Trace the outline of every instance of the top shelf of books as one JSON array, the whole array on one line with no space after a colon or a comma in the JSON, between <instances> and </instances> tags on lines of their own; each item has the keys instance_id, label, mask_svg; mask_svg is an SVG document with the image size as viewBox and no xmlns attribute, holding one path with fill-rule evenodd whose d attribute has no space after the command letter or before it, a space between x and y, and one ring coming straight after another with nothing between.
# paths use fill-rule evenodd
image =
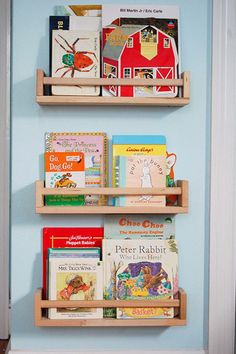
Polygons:
<instances>
[{"instance_id":1,"label":"top shelf of books","mask_svg":"<svg viewBox=\"0 0 236 354\"><path fill-rule=\"evenodd\" d=\"M42 69L38 69L36 76L36 100L39 105L114 105L121 106L119 105L146 106L184 106L190 103L190 76L189 72L183 72L180 79L126 79L104 78L65 78L47 77ZM131 85L135 87L146 86L172 86L179 87L179 97L160 97L156 96L148 97L120 97L109 95L111 96L87 96L55 95L45 94L50 90L46 90L46 86L51 88L51 85L56 86L77 86L81 87L92 86L99 86L101 87L109 85L110 87L125 86L129 86Z\"/></svg>"}]
</instances>

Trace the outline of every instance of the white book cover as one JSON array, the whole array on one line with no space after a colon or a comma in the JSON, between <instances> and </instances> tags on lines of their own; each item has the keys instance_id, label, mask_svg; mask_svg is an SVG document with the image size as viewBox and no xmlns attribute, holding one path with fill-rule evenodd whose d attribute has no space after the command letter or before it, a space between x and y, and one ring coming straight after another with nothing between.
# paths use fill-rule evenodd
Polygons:
<instances>
[{"instance_id":1,"label":"white book cover","mask_svg":"<svg viewBox=\"0 0 236 354\"><path fill-rule=\"evenodd\" d=\"M178 252L176 240L152 240L148 239L132 240L119 240L103 239L103 246L104 276L104 299L130 300L158 299L163 300L172 299L178 290ZM117 318L123 319L142 318L172 318L174 315L174 308L117 308Z\"/></svg>"},{"instance_id":2,"label":"white book cover","mask_svg":"<svg viewBox=\"0 0 236 354\"><path fill-rule=\"evenodd\" d=\"M53 30L52 41L52 77L83 78L100 78L100 36L98 32L88 31L55 30ZM77 95L84 96L82 95L97 96L100 92L100 86L60 86L52 85L52 95Z\"/></svg>"},{"instance_id":3,"label":"white book cover","mask_svg":"<svg viewBox=\"0 0 236 354\"><path fill-rule=\"evenodd\" d=\"M101 300L103 297L103 276L102 261L69 257L67 258L49 257L49 300ZM47 316L51 319L88 319L103 318L103 310L94 308L61 308L63 309L50 308Z\"/></svg>"},{"instance_id":4,"label":"white book cover","mask_svg":"<svg viewBox=\"0 0 236 354\"><path fill-rule=\"evenodd\" d=\"M179 30L180 26L179 19L179 7L175 6L155 5L151 6L147 5L128 5L104 5L102 16L103 39L102 50L102 72L104 78L124 78L175 79L179 77L180 69L180 37ZM152 96L169 97L175 97L178 93L178 88L173 86L147 86L143 87L123 86L103 86L103 96L137 96L148 97Z\"/></svg>"}]
</instances>

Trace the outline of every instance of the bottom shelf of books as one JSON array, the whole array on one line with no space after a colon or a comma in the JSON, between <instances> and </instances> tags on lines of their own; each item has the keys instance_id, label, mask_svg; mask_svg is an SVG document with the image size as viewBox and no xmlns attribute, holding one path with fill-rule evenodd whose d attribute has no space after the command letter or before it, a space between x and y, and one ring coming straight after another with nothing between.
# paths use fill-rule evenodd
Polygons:
<instances>
[{"instance_id":1,"label":"bottom shelf of books","mask_svg":"<svg viewBox=\"0 0 236 354\"><path fill-rule=\"evenodd\" d=\"M141 327L148 326L152 327L163 326L182 326L186 325L186 311L187 295L183 289L179 288L178 296L176 299L160 300L94 300L90 301L82 300L71 300L67 301L63 300L43 300L42 293L42 289L37 289L35 296L34 314L35 316L35 326L40 327L120 327ZM113 318L65 319L49 319L46 314L47 310L52 309L61 309L69 311L76 309L85 309L83 308L98 309L112 308L119 309L128 308L132 309L134 308L139 312L139 316L142 312L144 318L132 319ZM149 319L145 318L145 314L156 309L164 309L166 313L164 318L155 318ZM168 318L171 309L172 309L175 317Z\"/></svg>"}]
</instances>

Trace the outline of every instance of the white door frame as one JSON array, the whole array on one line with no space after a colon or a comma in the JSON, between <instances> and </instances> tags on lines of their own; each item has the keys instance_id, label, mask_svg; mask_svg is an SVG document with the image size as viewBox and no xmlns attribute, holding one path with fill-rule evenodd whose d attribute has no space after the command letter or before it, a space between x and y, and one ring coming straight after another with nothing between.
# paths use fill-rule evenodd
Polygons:
<instances>
[{"instance_id":1,"label":"white door frame","mask_svg":"<svg viewBox=\"0 0 236 354\"><path fill-rule=\"evenodd\" d=\"M10 113L10 10L11 0L0 0L0 51L1 55L0 76L0 285L0 339L7 339L9 335L9 242L10 224L9 220L10 194Z\"/></svg>"},{"instance_id":2,"label":"white door frame","mask_svg":"<svg viewBox=\"0 0 236 354\"><path fill-rule=\"evenodd\" d=\"M213 0L213 28L212 67L212 117L211 140L211 174L210 183L211 187L210 208L210 278L209 301L209 354L233 354L235 337L235 296L236 262L236 238L234 234L236 230L236 210L235 206L236 190L236 110L236 6L235 0Z\"/></svg>"}]
</instances>

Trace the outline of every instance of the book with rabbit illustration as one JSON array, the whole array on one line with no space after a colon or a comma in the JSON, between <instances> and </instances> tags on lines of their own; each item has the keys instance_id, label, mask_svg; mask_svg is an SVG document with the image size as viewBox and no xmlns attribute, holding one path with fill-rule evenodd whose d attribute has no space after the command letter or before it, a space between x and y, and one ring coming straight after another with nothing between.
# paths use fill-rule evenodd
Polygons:
<instances>
[{"instance_id":1,"label":"book with rabbit illustration","mask_svg":"<svg viewBox=\"0 0 236 354\"><path fill-rule=\"evenodd\" d=\"M59 257L53 253L49 253L49 300L102 300L102 291L103 277L102 262L98 260L84 257L74 255L65 257ZM50 308L48 312L48 317L51 319L74 319L78 318L82 319L91 318L103 318L103 313L102 309L88 308Z\"/></svg>"},{"instance_id":2,"label":"book with rabbit illustration","mask_svg":"<svg viewBox=\"0 0 236 354\"><path fill-rule=\"evenodd\" d=\"M72 78L100 78L100 37L99 32L89 31L56 30L52 30L52 77L56 77L61 78L65 77ZM100 90L99 86L81 86L77 85L73 86L60 86L52 85L52 95L63 95L96 96L100 94Z\"/></svg>"},{"instance_id":3,"label":"book with rabbit illustration","mask_svg":"<svg viewBox=\"0 0 236 354\"><path fill-rule=\"evenodd\" d=\"M132 240L119 240L103 239L103 246L104 276L104 299L110 299L125 300L160 299L164 300L173 298L178 291L178 251L175 239L165 240L152 240L148 239ZM172 318L174 315L174 308L140 308L117 308L117 318L123 319L146 318Z\"/></svg>"},{"instance_id":4,"label":"book with rabbit illustration","mask_svg":"<svg viewBox=\"0 0 236 354\"><path fill-rule=\"evenodd\" d=\"M66 152L71 151L75 152L79 151L84 153L85 161L85 187L103 187L107 185L107 178L108 142L107 134L102 132L52 132L50 133L46 133L45 138L45 151L52 152ZM104 204L105 200L104 196L89 195L85 197L85 205L93 205Z\"/></svg>"},{"instance_id":5,"label":"book with rabbit illustration","mask_svg":"<svg viewBox=\"0 0 236 354\"><path fill-rule=\"evenodd\" d=\"M106 239L149 239L153 238L166 239L175 238L175 217L171 215L138 215L104 215L104 234Z\"/></svg>"},{"instance_id":6,"label":"book with rabbit illustration","mask_svg":"<svg viewBox=\"0 0 236 354\"><path fill-rule=\"evenodd\" d=\"M164 188L166 185L166 158L163 156L149 156L141 155L137 156L117 156L116 159L117 185L120 187L127 187L150 188ZM136 196L124 196L116 198L116 205L123 206L165 206L165 196L140 195Z\"/></svg>"},{"instance_id":7,"label":"book with rabbit illustration","mask_svg":"<svg viewBox=\"0 0 236 354\"><path fill-rule=\"evenodd\" d=\"M84 157L84 153L80 152L45 152L45 184L46 188L57 188L62 189L78 188L85 187L85 180ZM49 195L45 197L46 205L84 205L84 196L78 195L71 196L55 195Z\"/></svg>"}]
</instances>

